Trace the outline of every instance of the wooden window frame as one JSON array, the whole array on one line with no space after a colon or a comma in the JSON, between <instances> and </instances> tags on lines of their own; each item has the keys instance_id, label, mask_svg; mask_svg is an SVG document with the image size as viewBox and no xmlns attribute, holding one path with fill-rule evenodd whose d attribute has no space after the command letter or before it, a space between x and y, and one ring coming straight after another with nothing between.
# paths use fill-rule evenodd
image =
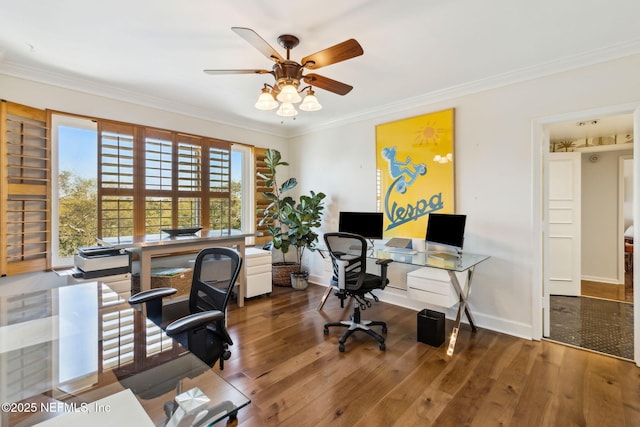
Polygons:
<instances>
[{"instance_id":1,"label":"wooden window frame","mask_svg":"<svg viewBox=\"0 0 640 427\"><path fill-rule=\"evenodd\" d=\"M51 225L52 209L51 143L50 126L52 114L62 114L96 121L98 125L98 232L102 235L103 225L102 205L104 196L129 198L132 202L132 233L137 236L146 233L144 208L146 198L155 193L145 188L145 162L144 135L157 133L171 136L176 153L178 143L188 141L201 147L200 188L194 191L179 190L176 182L172 187L171 198L175 201L172 214L173 227L178 226L178 201L182 198L200 198L200 226L206 229L210 228L210 206L212 202L221 201L226 204L226 213L222 222L231 228L231 155L233 143L229 141L132 124L49 110L43 110L6 101L0 99L0 276L52 269L52 229ZM102 133L104 129L114 129L120 127L130 130L133 141L133 155L132 188L116 187L105 187L103 182ZM41 155L34 156L42 163L40 176L26 175L24 182L15 182L13 169L16 169L8 148L11 136L10 117L16 116L27 122L35 122L40 131L35 136L42 142ZM24 224L29 223L32 233L43 237L25 239L27 245L38 246L37 251L25 247L18 261L8 261L9 247L7 219L12 212L9 206L13 200L22 197L37 200L41 205L35 213L24 209ZM221 185L212 188L210 181L212 170L212 151L226 151L226 158L220 168ZM28 219L36 214L40 216L34 221ZM174 164L174 170L179 166Z\"/></svg>"}]
</instances>

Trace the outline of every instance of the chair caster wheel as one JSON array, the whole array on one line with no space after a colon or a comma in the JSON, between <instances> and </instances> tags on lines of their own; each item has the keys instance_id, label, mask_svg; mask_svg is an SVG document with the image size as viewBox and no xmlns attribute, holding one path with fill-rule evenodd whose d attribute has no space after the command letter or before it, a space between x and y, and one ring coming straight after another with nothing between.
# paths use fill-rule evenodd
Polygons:
<instances>
[{"instance_id":1,"label":"chair caster wheel","mask_svg":"<svg viewBox=\"0 0 640 427\"><path fill-rule=\"evenodd\" d=\"M224 360L229 360L231 356L231 352L227 350L228 351L224 351L221 357Z\"/></svg>"},{"instance_id":2,"label":"chair caster wheel","mask_svg":"<svg viewBox=\"0 0 640 427\"><path fill-rule=\"evenodd\" d=\"M326 326L324 329L324 335L328 335L329 334L329 330Z\"/></svg>"},{"instance_id":3,"label":"chair caster wheel","mask_svg":"<svg viewBox=\"0 0 640 427\"><path fill-rule=\"evenodd\" d=\"M386 349L386 345L383 343L382 342L379 346L379 348L381 351L385 351Z\"/></svg>"},{"instance_id":4,"label":"chair caster wheel","mask_svg":"<svg viewBox=\"0 0 640 427\"><path fill-rule=\"evenodd\" d=\"M344 352L345 350L345 345L343 344L339 344L339 350L340 352Z\"/></svg>"}]
</instances>

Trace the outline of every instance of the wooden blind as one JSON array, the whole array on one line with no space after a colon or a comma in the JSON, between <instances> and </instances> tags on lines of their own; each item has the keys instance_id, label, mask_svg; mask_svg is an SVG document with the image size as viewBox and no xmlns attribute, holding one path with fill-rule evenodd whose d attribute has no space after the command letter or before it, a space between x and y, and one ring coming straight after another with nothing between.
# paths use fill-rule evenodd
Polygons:
<instances>
[{"instance_id":1,"label":"wooden blind","mask_svg":"<svg viewBox=\"0 0 640 427\"><path fill-rule=\"evenodd\" d=\"M264 197L262 193L271 190L270 188L266 187L265 180L259 177L257 173L268 173L268 169L264 161L265 157L266 149L256 147L253 149L255 164L255 193L254 197L255 203L255 228L256 232L263 233L263 236L256 236L256 244L263 244L271 241L271 237L268 233L268 229L266 224L261 226L259 224L263 216L264 211L269 204L269 200Z\"/></svg>"},{"instance_id":2,"label":"wooden blind","mask_svg":"<svg viewBox=\"0 0 640 427\"><path fill-rule=\"evenodd\" d=\"M2 176L0 187L0 274L8 275L47 269L50 265L50 241L51 195L50 148L46 111L8 102L3 100L0 104L0 172Z\"/></svg>"},{"instance_id":3,"label":"wooden blind","mask_svg":"<svg viewBox=\"0 0 640 427\"><path fill-rule=\"evenodd\" d=\"M106 120L96 119L98 126L98 237L130 236L156 232L165 227L186 227L198 225L213 229L229 229L231 225L231 142L224 141ZM5 101L0 103L0 275L46 270L51 267L51 149L49 134L49 119L46 111Z\"/></svg>"},{"instance_id":4,"label":"wooden blind","mask_svg":"<svg viewBox=\"0 0 640 427\"><path fill-rule=\"evenodd\" d=\"M174 203L173 198L175 185L174 180L176 176L174 163L175 159L174 136L171 132L161 130L144 128L144 157L140 162L141 168L144 172L144 183L141 187L140 193L144 200L144 233L149 234L159 234L163 228L173 228Z\"/></svg>"},{"instance_id":5,"label":"wooden blind","mask_svg":"<svg viewBox=\"0 0 640 427\"><path fill-rule=\"evenodd\" d=\"M203 201L207 196L206 192L202 192L204 183L203 180L207 177L202 173L206 167L203 153L206 149L206 145L202 138L185 135L178 135L177 150L177 158L176 163L178 167L177 174L177 182L178 196L176 209L177 227L192 227L198 225L209 227L208 222L202 220L207 217L202 216Z\"/></svg>"},{"instance_id":6,"label":"wooden blind","mask_svg":"<svg viewBox=\"0 0 640 427\"><path fill-rule=\"evenodd\" d=\"M98 210L99 214L98 223L98 229L101 237L112 237L133 235L135 230L134 224L134 214L136 206L134 205L135 159L134 143L136 136L136 131L134 125L129 125L98 121Z\"/></svg>"},{"instance_id":7,"label":"wooden blind","mask_svg":"<svg viewBox=\"0 0 640 427\"><path fill-rule=\"evenodd\" d=\"M209 216L210 228L214 229L223 230L231 228L231 156L230 147L224 147L213 142L208 151L209 187Z\"/></svg>"}]
</instances>

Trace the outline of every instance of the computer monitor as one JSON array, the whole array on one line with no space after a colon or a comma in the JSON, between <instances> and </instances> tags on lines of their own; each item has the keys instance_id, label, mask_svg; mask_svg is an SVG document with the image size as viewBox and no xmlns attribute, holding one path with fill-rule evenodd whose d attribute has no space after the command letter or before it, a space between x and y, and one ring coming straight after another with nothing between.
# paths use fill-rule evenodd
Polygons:
<instances>
[{"instance_id":1,"label":"computer monitor","mask_svg":"<svg viewBox=\"0 0 640 427\"><path fill-rule=\"evenodd\" d=\"M446 214L430 213L428 219L426 237L427 250L432 251L432 250L439 251L452 252L458 255L462 252L466 220L466 215L456 214Z\"/></svg>"},{"instance_id":2,"label":"computer monitor","mask_svg":"<svg viewBox=\"0 0 640 427\"><path fill-rule=\"evenodd\" d=\"M361 235L365 238L371 240L383 238L383 213L379 212L339 212L339 231Z\"/></svg>"}]
</instances>

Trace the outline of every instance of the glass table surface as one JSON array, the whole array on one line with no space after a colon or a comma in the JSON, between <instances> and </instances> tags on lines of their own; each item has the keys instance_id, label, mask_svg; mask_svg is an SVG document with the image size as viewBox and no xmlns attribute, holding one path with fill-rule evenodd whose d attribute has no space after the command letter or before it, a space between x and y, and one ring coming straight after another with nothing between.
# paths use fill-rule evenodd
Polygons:
<instances>
[{"instance_id":1,"label":"glass table surface","mask_svg":"<svg viewBox=\"0 0 640 427\"><path fill-rule=\"evenodd\" d=\"M490 256L464 252L458 257L442 253L438 253L411 251L390 251L387 247L375 246L368 249L367 256L371 258L384 259L391 259L395 262L419 266L430 267L454 271L463 272L488 259Z\"/></svg>"},{"instance_id":2,"label":"glass table surface","mask_svg":"<svg viewBox=\"0 0 640 427\"><path fill-rule=\"evenodd\" d=\"M430 267L453 271L463 272L490 258L489 256L464 252L458 257L443 253L423 252L415 250L405 250L390 248L376 242L376 244L369 247L366 254L368 258L377 259L390 259L395 262L425 267ZM328 254L328 249L323 241L316 249L321 253ZM344 248L344 252L351 253L348 248Z\"/></svg>"},{"instance_id":3,"label":"glass table surface","mask_svg":"<svg viewBox=\"0 0 640 427\"><path fill-rule=\"evenodd\" d=\"M205 421L201 425L209 425L227 417L235 417L237 411L250 403L250 399L216 373L217 367L210 368L146 318L144 308L138 310L129 305L125 298L101 282L89 282L27 293L4 294L0 299L0 401L2 405L0 426L30 426L41 422L45 425L95 425L97 419L85 417L106 416L113 422L123 415L128 424L164 426L169 421L164 406L168 404L177 412L183 410L183 422L178 425L189 425L199 413Z\"/></svg>"}]
</instances>

